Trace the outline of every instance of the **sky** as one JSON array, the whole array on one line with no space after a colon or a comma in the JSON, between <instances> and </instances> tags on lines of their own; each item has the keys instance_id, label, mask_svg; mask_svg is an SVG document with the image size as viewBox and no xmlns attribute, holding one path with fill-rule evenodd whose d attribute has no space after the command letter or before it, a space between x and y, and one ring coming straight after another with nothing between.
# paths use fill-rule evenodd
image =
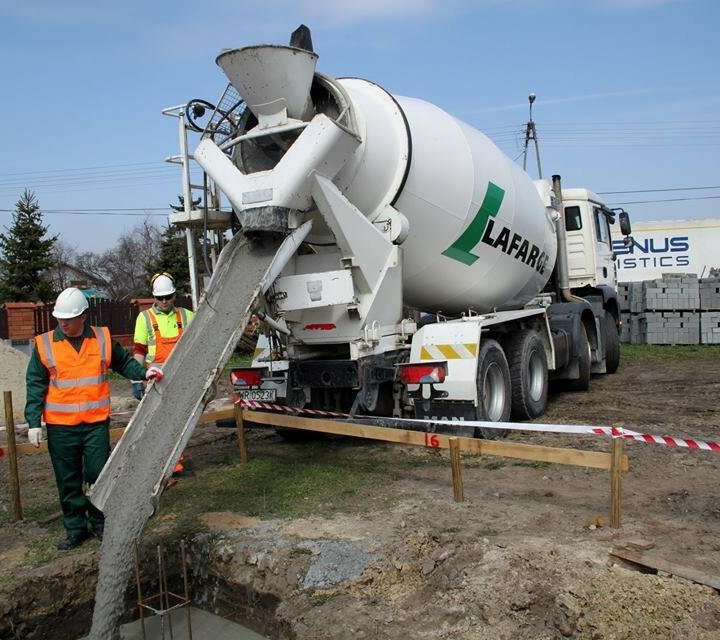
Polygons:
<instances>
[{"instance_id":1,"label":"sky","mask_svg":"<svg viewBox=\"0 0 720 640\"><path fill-rule=\"evenodd\" d=\"M161 109L201 97L215 103L228 83L214 59L222 49L262 43L287 44L291 32L302 22L311 28L318 72L337 77L354 76L371 79L392 93L425 99L489 135L507 155L521 163L524 124L528 118L528 93L536 93L534 108L544 177L559 173L565 186L584 186L603 195L608 204L623 204L635 220L720 218L720 37L720 2L713 0L209 0L203 2L128 0L0 0L0 227L11 225L13 207L25 188L35 191L51 232L79 251L101 251L114 245L118 237L147 218L165 225L168 204L178 202L180 170L163 159L178 152L177 120L161 116ZM533 155L527 169L536 178Z\"/></svg>"}]
</instances>

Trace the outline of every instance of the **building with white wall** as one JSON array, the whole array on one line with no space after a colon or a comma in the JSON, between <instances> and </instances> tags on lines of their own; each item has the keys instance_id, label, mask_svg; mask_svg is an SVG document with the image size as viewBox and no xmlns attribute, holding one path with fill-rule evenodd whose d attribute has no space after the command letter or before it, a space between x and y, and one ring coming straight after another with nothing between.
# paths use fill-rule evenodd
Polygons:
<instances>
[{"instance_id":1,"label":"building with white wall","mask_svg":"<svg viewBox=\"0 0 720 640\"><path fill-rule=\"evenodd\" d=\"M618 280L622 283L660 278L663 273L693 273L701 277L707 277L711 268L720 268L720 216L719 218L652 221L632 221L632 242L629 246L625 245L618 229L612 238L618 272Z\"/></svg>"}]
</instances>

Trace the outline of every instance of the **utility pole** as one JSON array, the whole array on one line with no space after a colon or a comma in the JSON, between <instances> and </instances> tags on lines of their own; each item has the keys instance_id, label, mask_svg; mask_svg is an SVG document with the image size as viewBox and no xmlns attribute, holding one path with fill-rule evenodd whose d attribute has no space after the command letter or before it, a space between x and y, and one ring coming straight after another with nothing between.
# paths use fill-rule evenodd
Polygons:
<instances>
[{"instance_id":1,"label":"utility pole","mask_svg":"<svg viewBox=\"0 0 720 640\"><path fill-rule=\"evenodd\" d=\"M526 124L523 157L523 170L526 170L527 165L528 145L531 140L534 142L538 172L538 178L542 180L542 173L538 140L534 120L533 122L532 112L533 104L536 98L535 93L530 93L528 97L529 105L529 120Z\"/></svg>"}]
</instances>

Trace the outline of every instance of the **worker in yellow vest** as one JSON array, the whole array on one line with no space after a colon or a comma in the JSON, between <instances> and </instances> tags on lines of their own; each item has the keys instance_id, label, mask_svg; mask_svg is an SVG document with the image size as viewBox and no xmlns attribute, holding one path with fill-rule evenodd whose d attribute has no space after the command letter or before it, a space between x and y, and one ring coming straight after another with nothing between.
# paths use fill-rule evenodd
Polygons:
<instances>
[{"instance_id":1,"label":"worker in yellow vest","mask_svg":"<svg viewBox=\"0 0 720 640\"><path fill-rule=\"evenodd\" d=\"M88 302L81 290L72 287L65 290L58 296L52 314L58 321L58 328L36 337L26 376L26 397L25 416L29 426L28 440L38 448L42 439L41 420L46 423L48 448L57 483L67 537L58 544L58 550L69 550L82 544L91 534L102 540L104 525L104 515L90 503L83 490L83 484L93 485L110 454L109 422L111 403L108 368L128 378L162 379L162 371L154 367L145 370L120 344L112 342L108 327L90 326L87 322Z\"/></svg>"},{"instance_id":2,"label":"worker in yellow vest","mask_svg":"<svg viewBox=\"0 0 720 640\"><path fill-rule=\"evenodd\" d=\"M176 290L172 276L166 273L160 273L153 276L151 283L154 302L152 307L143 311L138 315L135 326L133 356L139 363L148 366L162 367L194 315L192 311L174 305ZM144 391L143 381L133 381L133 395L138 399L142 398ZM184 470L182 455L174 470L174 474L181 474Z\"/></svg>"}]
</instances>

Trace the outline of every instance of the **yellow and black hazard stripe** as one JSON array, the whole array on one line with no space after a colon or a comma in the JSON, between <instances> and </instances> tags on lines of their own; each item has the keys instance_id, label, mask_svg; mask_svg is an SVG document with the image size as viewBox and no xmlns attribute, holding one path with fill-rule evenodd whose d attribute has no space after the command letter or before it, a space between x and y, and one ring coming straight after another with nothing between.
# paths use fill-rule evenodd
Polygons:
<instances>
[{"instance_id":1,"label":"yellow and black hazard stripe","mask_svg":"<svg viewBox=\"0 0 720 640\"><path fill-rule=\"evenodd\" d=\"M427 360L432 361L458 359L473 359L477 357L478 347L477 343L456 343L452 344L426 344L421 346L420 355L420 361Z\"/></svg>"}]
</instances>

